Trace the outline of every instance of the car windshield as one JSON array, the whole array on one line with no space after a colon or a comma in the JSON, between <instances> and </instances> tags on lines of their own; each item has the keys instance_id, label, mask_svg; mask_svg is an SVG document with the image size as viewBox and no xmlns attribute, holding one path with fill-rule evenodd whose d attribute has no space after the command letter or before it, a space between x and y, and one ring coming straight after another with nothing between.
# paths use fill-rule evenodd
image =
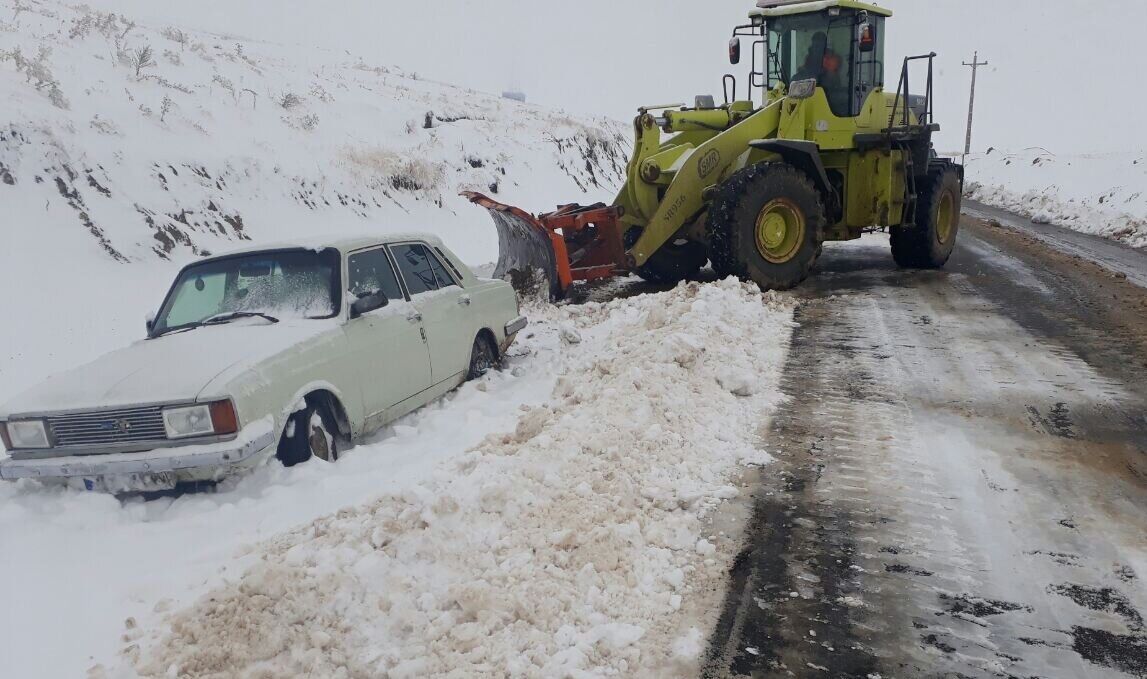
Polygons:
<instances>
[{"instance_id":1,"label":"car windshield","mask_svg":"<svg viewBox=\"0 0 1147 679\"><path fill-rule=\"evenodd\" d=\"M285 250L255 253L209 261L184 269L169 293L152 327L152 336L184 327L194 327L211 321L259 314L266 318L330 318L337 314L341 300L339 293L339 253L335 250Z\"/></svg>"}]
</instances>

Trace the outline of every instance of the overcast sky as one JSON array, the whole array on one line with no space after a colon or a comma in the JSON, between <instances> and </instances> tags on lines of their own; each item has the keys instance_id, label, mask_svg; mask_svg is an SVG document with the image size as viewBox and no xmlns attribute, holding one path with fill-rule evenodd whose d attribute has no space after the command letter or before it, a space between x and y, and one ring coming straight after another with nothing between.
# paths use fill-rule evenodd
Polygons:
<instances>
[{"instance_id":1,"label":"overcast sky","mask_svg":"<svg viewBox=\"0 0 1147 679\"><path fill-rule=\"evenodd\" d=\"M300 43L347 50L379 64L393 64L428 77L488 91L522 89L535 102L578 112L629 118L638 105L692 100L694 94L712 93L720 100L721 75L733 69L743 84L747 66L729 67L726 46L733 26L744 21L753 0L422 0L88 0L95 7L125 11L159 26L167 23L285 43ZM971 69L960 66L978 48L991 65L981 71L974 148L1044 146L1054 151L1119 150L1126 144L1147 148L1147 127L1131 123L1134 113L1143 110L1141 33L1147 24L1147 0L887 0L881 3L897 12L888 29L889 81L894 80L898 61L907 53L938 51L936 114L944 130L936 145L947 151L962 149Z\"/></svg>"}]
</instances>

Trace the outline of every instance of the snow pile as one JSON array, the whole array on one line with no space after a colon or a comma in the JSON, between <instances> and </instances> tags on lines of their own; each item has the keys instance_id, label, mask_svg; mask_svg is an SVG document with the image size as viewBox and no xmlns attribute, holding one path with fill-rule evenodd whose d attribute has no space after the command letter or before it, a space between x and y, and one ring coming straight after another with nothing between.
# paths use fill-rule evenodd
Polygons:
<instances>
[{"instance_id":1,"label":"snow pile","mask_svg":"<svg viewBox=\"0 0 1147 679\"><path fill-rule=\"evenodd\" d=\"M1009 154L996 149L967 157L967 194L973 199L1023 215L1038 223L1050 223L1118 240L1134 247L1147 247L1147 152L1133 152L1099 154L1057 155L1040 147Z\"/></svg>"},{"instance_id":2,"label":"snow pile","mask_svg":"<svg viewBox=\"0 0 1147 679\"><path fill-rule=\"evenodd\" d=\"M582 341L564 344L552 397L545 405L523 408L514 431L488 437L474 449L443 464L431 480L323 518L267 542L248 571L167 618L162 636L133 633L126 654L144 676L327 676L331 677L518 676L532 677L671 676L696 674L701 630L712 622L683 614L690 606L714 617L731 551L706 533L705 515L738 492L732 481L742 466L769 461L753 436L779 398L777 387L791 331L791 305L785 298L731 280L711 285L685 284L670 292L599 304L559 307L544 312L543 327Z\"/></svg>"}]
</instances>

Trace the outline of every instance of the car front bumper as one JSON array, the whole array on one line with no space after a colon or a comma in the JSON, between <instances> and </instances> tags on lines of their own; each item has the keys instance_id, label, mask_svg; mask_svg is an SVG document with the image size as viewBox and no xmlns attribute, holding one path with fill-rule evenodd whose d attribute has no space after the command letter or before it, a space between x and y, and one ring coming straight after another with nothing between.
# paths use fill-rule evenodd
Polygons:
<instances>
[{"instance_id":1,"label":"car front bumper","mask_svg":"<svg viewBox=\"0 0 1147 679\"><path fill-rule=\"evenodd\" d=\"M516 334L526 327L528 323L527 317L520 316L505 325L504 331L507 336L512 336Z\"/></svg>"},{"instance_id":2,"label":"car front bumper","mask_svg":"<svg viewBox=\"0 0 1147 679\"><path fill-rule=\"evenodd\" d=\"M74 455L33 459L3 459L0 463L0 479L11 480L26 478L48 481L66 481L72 479L102 479L118 477L165 475L176 480L216 480L227 475L228 470L249 466L257 462L261 454L276 444L272 428L259 427L256 432L245 432L234 440L226 442L128 453Z\"/></svg>"}]
</instances>

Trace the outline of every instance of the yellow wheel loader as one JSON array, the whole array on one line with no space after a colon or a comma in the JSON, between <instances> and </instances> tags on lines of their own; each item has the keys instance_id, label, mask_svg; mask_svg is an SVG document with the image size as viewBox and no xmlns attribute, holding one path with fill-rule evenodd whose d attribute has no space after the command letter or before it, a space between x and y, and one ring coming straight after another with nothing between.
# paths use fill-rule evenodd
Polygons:
<instances>
[{"instance_id":1,"label":"yellow wheel loader","mask_svg":"<svg viewBox=\"0 0 1147 679\"><path fill-rule=\"evenodd\" d=\"M761 0L745 25L736 27L728 48L731 64L741 62L742 38L751 38L751 67L742 100L734 74L724 77L724 103L718 106L712 97L697 97L694 105L642 106L634 123L635 145L625 184L610 205L568 205L538 216L472 192L464 195L491 212L499 231L500 257L495 275L521 281L544 275L552 298L562 298L574 283L633 273L653 282L670 283L691 277L709 261L719 275L735 275L767 289L789 289L809 276L825 241L855 239L873 228L890 227L892 256L902 268L937 268L947 263L957 236L963 180L963 166L936 156L933 150L932 54L904 58L895 89L886 88L884 50L888 9L852 0Z\"/></svg>"}]
</instances>

